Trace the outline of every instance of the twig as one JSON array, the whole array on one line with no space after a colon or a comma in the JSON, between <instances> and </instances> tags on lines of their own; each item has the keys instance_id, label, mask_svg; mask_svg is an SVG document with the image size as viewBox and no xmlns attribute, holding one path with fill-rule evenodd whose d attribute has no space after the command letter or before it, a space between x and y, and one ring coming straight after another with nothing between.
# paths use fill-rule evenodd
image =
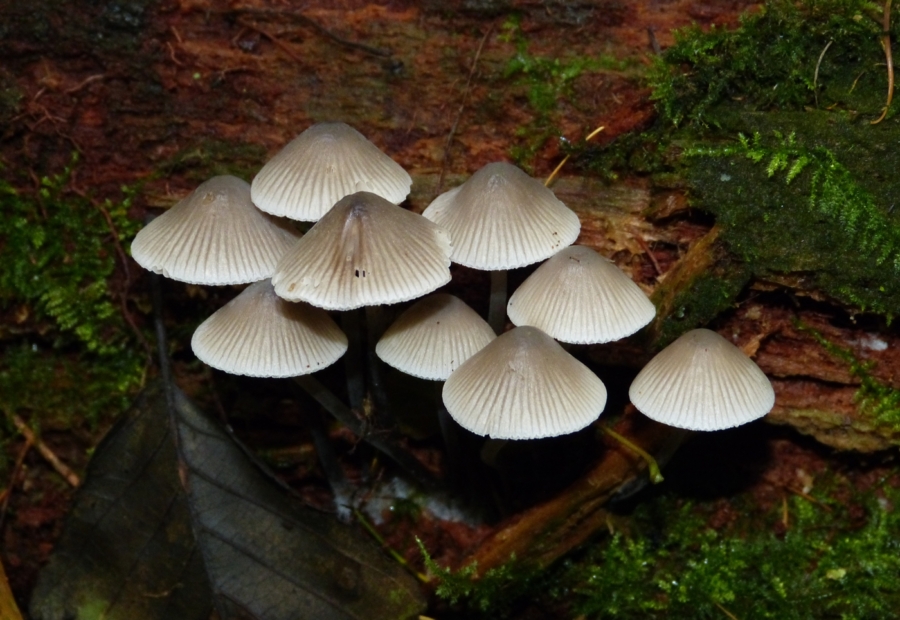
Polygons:
<instances>
[{"instance_id":1,"label":"twig","mask_svg":"<svg viewBox=\"0 0 900 620\"><path fill-rule=\"evenodd\" d=\"M97 74L88 77L74 87L69 89L64 92L67 94L73 94L77 92L92 82L104 79L107 76L104 74Z\"/></svg>"},{"instance_id":2,"label":"twig","mask_svg":"<svg viewBox=\"0 0 900 620\"><path fill-rule=\"evenodd\" d=\"M284 42L261 27L251 23L244 19L239 19L239 23L243 26L256 32L257 32L269 40L283 51L293 60L299 63L303 62L302 58L298 55Z\"/></svg>"},{"instance_id":3,"label":"twig","mask_svg":"<svg viewBox=\"0 0 900 620\"><path fill-rule=\"evenodd\" d=\"M891 0L886 0L884 5L883 14L883 28L882 43L885 53L888 76L888 91L886 103L881 115L875 120L870 123L872 125L880 123L886 117L892 101L894 86L894 76L892 58L890 32L890 20Z\"/></svg>"},{"instance_id":4,"label":"twig","mask_svg":"<svg viewBox=\"0 0 900 620\"><path fill-rule=\"evenodd\" d=\"M15 482L19 475L25 458L33 443L29 438L25 437L25 441L16 460L7 488L0 494L2 497L2 505L0 505L0 531L2 531L5 518Z\"/></svg>"},{"instance_id":5,"label":"twig","mask_svg":"<svg viewBox=\"0 0 900 620\"><path fill-rule=\"evenodd\" d=\"M555 177L569 159L571 155L567 154L563 159L551 173L548 177L544 184L548 188ZM590 140L605 129L605 126L599 126L585 138L585 142Z\"/></svg>"},{"instance_id":6,"label":"twig","mask_svg":"<svg viewBox=\"0 0 900 620\"><path fill-rule=\"evenodd\" d=\"M81 482L79 477L68 466L64 464L48 446L35 436L33 432L17 414L12 416L13 423L26 440L35 446L47 462L72 486L77 488Z\"/></svg>"},{"instance_id":7,"label":"twig","mask_svg":"<svg viewBox=\"0 0 900 620\"><path fill-rule=\"evenodd\" d=\"M634 452L644 460L648 466L648 473L651 481L655 484L662 483L664 479L661 473L657 462L650 454L620 434L605 426L600 426L601 430L628 449Z\"/></svg>"},{"instance_id":8,"label":"twig","mask_svg":"<svg viewBox=\"0 0 900 620\"><path fill-rule=\"evenodd\" d=\"M346 47L363 51L369 54L386 58L392 56L392 51L382 49L341 38L312 19L302 14L294 15L301 21L316 30L321 34L339 44Z\"/></svg>"},{"instance_id":9,"label":"twig","mask_svg":"<svg viewBox=\"0 0 900 620\"><path fill-rule=\"evenodd\" d=\"M488 38L493 30L494 26L492 23L482 38L472 62L463 93L462 101L459 107L456 117L446 140L444 154L441 167L441 170L435 194L440 194L441 192L450 156L450 151L453 138L466 105L472 80L483 48Z\"/></svg>"},{"instance_id":10,"label":"twig","mask_svg":"<svg viewBox=\"0 0 900 620\"><path fill-rule=\"evenodd\" d=\"M813 88L816 107L818 110L818 104L817 81L819 72L821 64L825 54L832 44L834 40L830 40L826 45L821 52L819 57L815 68L814 75Z\"/></svg>"},{"instance_id":11,"label":"twig","mask_svg":"<svg viewBox=\"0 0 900 620\"><path fill-rule=\"evenodd\" d=\"M285 15L289 15L306 25L312 28L327 38L342 46L362 51L368 54L386 58L392 56L393 52L342 38L309 17L300 13L285 12L272 10L240 9L239 11L246 15L261 16L273 16L283 21ZM260 33L284 49L284 44L259 27L249 23L245 19L239 18L239 23L243 26ZM293 56L292 52L285 50Z\"/></svg>"},{"instance_id":12,"label":"twig","mask_svg":"<svg viewBox=\"0 0 900 620\"><path fill-rule=\"evenodd\" d=\"M353 513L357 520L364 528L385 550L391 557L423 583L429 583L430 579L425 575L413 568L404 557L391 547L387 543L377 530L368 521L359 510L354 509Z\"/></svg>"},{"instance_id":13,"label":"twig","mask_svg":"<svg viewBox=\"0 0 900 620\"><path fill-rule=\"evenodd\" d=\"M653 254L649 246L640 234L636 230L632 229L631 232L634 239L641 247L650 260L658 276L662 275L662 270L657 260Z\"/></svg>"},{"instance_id":14,"label":"twig","mask_svg":"<svg viewBox=\"0 0 900 620\"><path fill-rule=\"evenodd\" d=\"M831 512L831 507L823 502L810 495L802 490L795 487L789 484L777 481L766 475L764 479L770 484L774 486L780 487L820 507L827 512Z\"/></svg>"},{"instance_id":15,"label":"twig","mask_svg":"<svg viewBox=\"0 0 900 620\"><path fill-rule=\"evenodd\" d=\"M172 61L176 66L183 67L185 63L183 63L176 58L174 48L170 42L166 42L166 45L169 51L169 56Z\"/></svg>"},{"instance_id":16,"label":"twig","mask_svg":"<svg viewBox=\"0 0 900 620\"><path fill-rule=\"evenodd\" d=\"M739 620L735 615L730 612L723 606L719 603L715 601L713 601L714 605L720 609L730 620Z\"/></svg>"}]
</instances>

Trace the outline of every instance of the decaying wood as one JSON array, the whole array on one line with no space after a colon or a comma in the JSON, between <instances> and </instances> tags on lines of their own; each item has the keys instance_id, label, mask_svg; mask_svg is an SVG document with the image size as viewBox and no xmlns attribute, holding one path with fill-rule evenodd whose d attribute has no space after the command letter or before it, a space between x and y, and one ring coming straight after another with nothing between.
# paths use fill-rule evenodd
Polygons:
<instances>
[{"instance_id":1,"label":"decaying wood","mask_svg":"<svg viewBox=\"0 0 900 620\"><path fill-rule=\"evenodd\" d=\"M610 441L604 441L600 457L591 470L557 497L517 515L501 526L486 540L482 542L469 560L476 562L480 574L507 562L514 556L523 565L537 568L544 567L584 542L598 531L606 527L607 513L603 508L609 499L617 494L627 495L647 483L646 462L628 448ZM640 447L664 462L680 445L687 433L652 421L640 415L629 405L628 410L616 425L615 430Z\"/></svg>"}]
</instances>

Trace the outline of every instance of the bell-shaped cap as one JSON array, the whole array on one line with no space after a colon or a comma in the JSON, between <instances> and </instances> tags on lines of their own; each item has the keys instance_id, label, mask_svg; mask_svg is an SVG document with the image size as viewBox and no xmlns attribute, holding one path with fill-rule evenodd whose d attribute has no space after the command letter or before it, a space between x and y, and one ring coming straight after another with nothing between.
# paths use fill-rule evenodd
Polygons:
<instances>
[{"instance_id":1,"label":"bell-shaped cap","mask_svg":"<svg viewBox=\"0 0 900 620\"><path fill-rule=\"evenodd\" d=\"M691 430L710 431L735 427L762 417L772 409L775 399L774 391L768 379L758 366L739 349L715 332L707 329L695 329L684 334L654 357L636 377L629 390L630 399L637 409L652 419L667 425Z\"/></svg>"},{"instance_id":2,"label":"bell-shaped cap","mask_svg":"<svg viewBox=\"0 0 900 620\"><path fill-rule=\"evenodd\" d=\"M508 302L507 311L512 324L536 326L559 341L580 344L611 342L632 334L650 322L655 317L655 308L640 288L611 261L586 246L569 246L553 256L534 271L513 294Z\"/></svg>"},{"instance_id":3,"label":"bell-shaped cap","mask_svg":"<svg viewBox=\"0 0 900 620\"><path fill-rule=\"evenodd\" d=\"M486 321L460 299L449 294L439 293L423 298L404 312L390 325L376 345L376 353L381 360L407 374L428 380L445 381L457 367L497 337Z\"/></svg>"},{"instance_id":4,"label":"bell-shaped cap","mask_svg":"<svg viewBox=\"0 0 900 620\"><path fill-rule=\"evenodd\" d=\"M412 181L408 173L355 129L342 122L314 124L288 144L263 166L252 182L252 199L259 208L269 213L301 221L318 221L334 204L347 195L361 191L372 192L395 204L402 202L409 193Z\"/></svg>"},{"instance_id":5,"label":"bell-shaped cap","mask_svg":"<svg viewBox=\"0 0 900 620\"><path fill-rule=\"evenodd\" d=\"M557 436L577 431L587 426L599 416L606 404L607 392L601 380L584 365L564 350L557 342L536 327L516 327L500 336L471 357L449 376L443 388L443 401L449 413L460 425L474 433L500 439L530 439Z\"/></svg>"},{"instance_id":6,"label":"bell-shaped cap","mask_svg":"<svg viewBox=\"0 0 900 620\"><path fill-rule=\"evenodd\" d=\"M339 359L347 349L349 340L324 310L302 303L287 302L276 295L269 279L249 285L245 290L201 324L192 337L191 346L196 356L208 365L228 373L257 377L287 377L308 374L327 367Z\"/></svg>"},{"instance_id":7,"label":"bell-shaped cap","mask_svg":"<svg viewBox=\"0 0 900 620\"><path fill-rule=\"evenodd\" d=\"M218 285L239 284L259 281L272 275L279 260L300 236L287 223L278 221L257 209L251 202L249 183L232 176L216 176L201 184L192 193L149 224L138 233L131 246L132 257L145 269L172 279L193 284Z\"/></svg>"},{"instance_id":8,"label":"bell-shaped cap","mask_svg":"<svg viewBox=\"0 0 900 620\"><path fill-rule=\"evenodd\" d=\"M503 270L521 267L546 259L575 241L580 231L580 223L576 214L554 196L551 190L512 164L498 162L484 166L462 185L438 196L423 212L424 216L439 224L449 232L453 245L452 262L480 270Z\"/></svg>"},{"instance_id":9,"label":"bell-shaped cap","mask_svg":"<svg viewBox=\"0 0 900 620\"><path fill-rule=\"evenodd\" d=\"M278 265L273 281L277 295L292 301L304 301L325 309L346 310L371 305L398 303L422 296L450 281L450 237L439 226L419 215L406 210L372 193L358 192L342 199L294 245Z\"/></svg>"}]
</instances>

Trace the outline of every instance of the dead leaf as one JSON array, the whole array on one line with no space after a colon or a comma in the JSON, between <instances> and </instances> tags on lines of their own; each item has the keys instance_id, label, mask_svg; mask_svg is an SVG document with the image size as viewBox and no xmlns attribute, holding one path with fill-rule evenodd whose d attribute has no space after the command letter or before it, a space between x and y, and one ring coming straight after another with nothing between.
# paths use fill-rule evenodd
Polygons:
<instances>
[{"instance_id":1,"label":"dead leaf","mask_svg":"<svg viewBox=\"0 0 900 620\"><path fill-rule=\"evenodd\" d=\"M141 620L207 618L212 604L223 620L381 619L390 620L411 617L424 608L424 599L414 580L360 532L300 503L251 461L241 446L178 391L174 394L175 410L169 417L164 392L158 385L143 395L140 404L98 449L55 555L41 575L31 606L35 620L61 620L70 617Z\"/></svg>"},{"instance_id":2,"label":"dead leaf","mask_svg":"<svg viewBox=\"0 0 900 620\"><path fill-rule=\"evenodd\" d=\"M66 618L145 619L163 618L191 620L208 618L212 602L201 557L193 539L187 498L177 476L177 454L169 429L164 392L160 384L154 384L144 391L133 406L97 447L89 465L83 486L78 492L59 541L49 563L41 572L31 600L31 612L36 620L62 620Z\"/></svg>"}]
</instances>

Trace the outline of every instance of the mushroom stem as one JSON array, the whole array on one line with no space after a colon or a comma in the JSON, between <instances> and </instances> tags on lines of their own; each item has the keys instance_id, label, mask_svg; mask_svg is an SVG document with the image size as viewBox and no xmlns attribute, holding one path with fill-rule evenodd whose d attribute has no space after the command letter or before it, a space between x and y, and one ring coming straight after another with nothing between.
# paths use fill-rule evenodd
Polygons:
<instances>
[{"instance_id":1,"label":"mushroom stem","mask_svg":"<svg viewBox=\"0 0 900 620\"><path fill-rule=\"evenodd\" d=\"M357 436L393 460L405 470L427 489L434 490L437 485L431 473L417 460L380 434L376 433L369 433L361 420L356 417L350 409L316 378L309 374L294 377L294 381L302 388L335 418L346 426Z\"/></svg>"},{"instance_id":2,"label":"mushroom stem","mask_svg":"<svg viewBox=\"0 0 900 620\"><path fill-rule=\"evenodd\" d=\"M601 426L601 430L621 444L641 457L647 463L650 480L655 484L661 483L664 479L661 473L656 460L647 452L620 434L607 427Z\"/></svg>"},{"instance_id":3,"label":"mushroom stem","mask_svg":"<svg viewBox=\"0 0 900 620\"><path fill-rule=\"evenodd\" d=\"M341 312L341 326L348 339L348 348L344 360L348 397L351 409L362 412L363 408L363 401L365 393L365 384L363 370L363 353L361 345L360 309Z\"/></svg>"},{"instance_id":4,"label":"mushroom stem","mask_svg":"<svg viewBox=\"0 0 900 620\"><path fill-rule=\"evenodd\" d=\"M450 487L459 488L463 480L463 472L464 462L462 448L460 441L459 428L446 409L438 393L438 419L447 457L447 477L450 482ZM438 382L439 390L444 382Z\"/></svg>"},{"instance_id":5,"label":"mushroom stem","mask_svg":"<svg viewBox=\"0 0 900 620\"><path fill-rule=\"evenodd\" d=\"M497 335L502 333L505 326L507 295L507 270L496 270L491 272L491 286L488 316L488 323Z\"/></svg>"},{"instance_id":6,"label":"mushroom stem","mask_svg":"<svg viewBox=\"0 0 900 620\"><path fill-rule=\"evenodd\" d=\"M345 523L350 523L353 505L353 487L345 477L333 447L328 439L325 427L318 412L309 419L309 428L320 464L332 489L334 505L338 519Z\"/></svg>"},{"instance_id":7,"label":"mushroom stem","mask_svg":"<svg viewBox=\"0 0 900 620\"><path fill-rule=\"evenodd\" d=\"M380 416L382 422L392 427L394 421L384 384L380 365L381 361L375 353L376 344L384 332L384 313L381 305L366 306L365 310L367 338L366 358L369 384L369 388L374 405L375 414Z\"/></svg>"}]
</instances>

